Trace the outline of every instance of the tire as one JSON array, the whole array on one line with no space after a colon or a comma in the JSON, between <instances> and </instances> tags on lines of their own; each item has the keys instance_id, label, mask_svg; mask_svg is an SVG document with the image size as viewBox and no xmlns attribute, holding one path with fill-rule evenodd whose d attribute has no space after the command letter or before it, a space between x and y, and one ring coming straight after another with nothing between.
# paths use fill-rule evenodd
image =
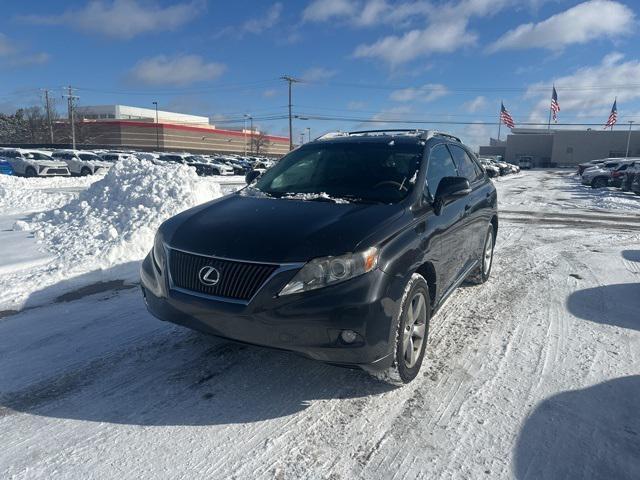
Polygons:
<instances>
[{"instance_id":1,"label":"tire","mask_svg":"<svg viewBox=\"0 0 640 480\"><path fill-rule=\"evenodd\" d=\"M82 167L80 174L82 176L87 176L92 174L92 172L90 168L86 167Z\"/></svg>"},{"instance_id":2,"label":"tire","mask_svg":"<svg viewBox=\"0 0 640 480\"><path fill-rule=\"evenodd\" d=\"M394 385L403 385L411 382L418 374L424 358L431 314L431 309L428 284L422 275L414 273L408 282L403 295L399 312L393 349L393 364L385 371L373 373L377 378Z\"/></svg>"},{"instance_id":3,"label":"tire","mask_svg":"<svg viewBox=\"0 0 640 480\"><path fill-rule=\"evenodd\" d=\"M25 176L29 178L32 178L37 176L37 172L36 171L33 167L27 167L25 171Z\"/></svg>"},{"instance_id":4,"label":"tire","mask_svg":"<svg viewBox=\"0 0 640 480\"><path fill-rule=\"evenodd\" d=\"M471 273L467 279L468 282L477 285L483 284L489 279L493 262L493 255L495 244L495 231L492 224L490 224L486 235L481 254L479 266Z\"/></svg>"},{"instance_id":5,"label":"tire","mask_svg":"<svg viewBox=\"0 0 640 480\"><path fill-rule=\"evenodd\" d=\"M592 180L591 185L593 189L605 188L608 184L608 179L605 177L597 177Z\"/></svg>"}]
</instances>

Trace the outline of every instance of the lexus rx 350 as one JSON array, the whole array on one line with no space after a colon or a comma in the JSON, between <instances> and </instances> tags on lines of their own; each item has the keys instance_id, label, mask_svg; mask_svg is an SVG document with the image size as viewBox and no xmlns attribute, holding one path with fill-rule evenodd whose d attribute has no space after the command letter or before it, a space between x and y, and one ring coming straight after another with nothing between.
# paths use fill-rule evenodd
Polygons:
<instances>
[{"instance_id":1,"label":"lexus rx 350","mask_svg":"<svg viewBox=\"0 0 640 480\"><path fill-rule=\"evenodd\" d=\"M411 381L418 373L424 357L430 319L451 293L466 279L481 284L489 278L498 226L496 190L471 152L454 136L430 131L369 131L330 135L304 145L290 153L256 179L257 173L247 175L248 185L242 190L186 211L164 222L157 232L154 247L141 266L142 289L149 311L160 319L236 341L294 351L317 360L386 374L386 378L398 383Z\"/></svg>"}]
</instances>

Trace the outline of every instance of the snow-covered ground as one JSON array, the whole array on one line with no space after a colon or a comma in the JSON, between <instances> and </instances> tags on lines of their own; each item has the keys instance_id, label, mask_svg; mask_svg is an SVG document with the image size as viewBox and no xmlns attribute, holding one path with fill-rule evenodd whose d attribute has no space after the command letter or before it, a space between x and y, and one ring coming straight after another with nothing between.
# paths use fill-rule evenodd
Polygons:
<instances>
[{"instance_id":1,"label":"snow-covered ground","mask_svg":"<svg viewBox=\"0 0 640 480\"><path fill-rule=\"evenodd\" d=\"M0 311L0 385L0 478L333 478L516 478L520 479L573 478L640 479L640 197L609 190L598 192L581 186L569 171L532 171L498 179L501 223L492 278L485 286L460 288L432 321L427 357L419 378L404 388L391 388L361 372L324 365L290 354L228 343L155 320L147 313L132 277L151 234L133 235L147 214L149 231L165 216L220 192L209 180L187 178L190 193L173 184L175 176L154 172L158 187L123 171L118 178L54 184L34 178L21 204L20 194L5 194L0 183ZM107 232L101 244L75 262L64 256L57 239L74 249L97 234ZM115 188L120 204L108 209L102 200ZM160 194L174 203L172 211L152 200ZM77 240L64 235L59 219L65 219ZM110 225L119 230L116 239L108 235ZM149 209L124 214L139 204ZM157 187L157 196L144 194Z\"/></svg>"}]
</instances>

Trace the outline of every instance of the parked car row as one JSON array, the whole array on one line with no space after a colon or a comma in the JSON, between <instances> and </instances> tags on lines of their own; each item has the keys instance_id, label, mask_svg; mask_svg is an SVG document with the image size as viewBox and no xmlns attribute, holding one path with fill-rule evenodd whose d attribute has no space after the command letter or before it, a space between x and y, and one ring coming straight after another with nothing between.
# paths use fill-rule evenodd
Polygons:
<instances>
[{"instance_id":1,"label":"parked car row","mask_svg":"<svg viewBox=\"0 0 640 480\"><path fill-rule=\"evenodd\" d=\"M608 158L594 160L578 165L578 173L581 177L581 183L595 189L609 187L614 187L622 189L624 191L632 191L637 194L640 194L640 158Z\"/></svg>"},{"instance_id":2,"label":"parked car row","mask_svg":"<svg viewBox=\"0 0 640 480\"><path fill-rule=\"evenodd\" d=\"M157 164L168 162L184 164L193 167L198 175L203 176L221 175L219 176L245 175L253 169L263 171L274 163L270 159L258 157L248 157L236 155L197 155L190 153L143 152L131 151L85 150L62 149L58 150L42 149L0 148L0 174L6 174L30 177L63 176L86 176L105 172L116 162L129 159L149 160Z\"/></svg>"},{"instance_id":3,"label":"parked car row","mask_svg":"<svg viewBox=\"0 0 640 480\"><path fill-rule=\"evenodd\" d=\"M488 176L492 178L520 172L520 167L491 157L479 157L478 160Z\"/></svg>"}]
</instances>

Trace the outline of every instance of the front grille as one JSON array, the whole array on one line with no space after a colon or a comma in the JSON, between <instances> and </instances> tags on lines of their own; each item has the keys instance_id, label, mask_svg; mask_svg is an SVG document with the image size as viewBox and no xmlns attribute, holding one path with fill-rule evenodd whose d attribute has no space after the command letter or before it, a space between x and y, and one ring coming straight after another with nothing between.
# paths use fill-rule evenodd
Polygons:
<instances>
[{"instance_id":1,"label":"front grille","mask_svg":"<svg viewBox=\"0 0 640 480\"><path fill-rule=\"evenodd\" d=\"M193 254L171 249L169 253L169 265L172 282L175 287L207 295L246 301L251 299L278 267L277 265L254 263L226 260ZM214 267L220 273L218 284L211 286L204 285L200 280L199 275L200 270L207 266Z\"/></svg>"},{"instance_id":2,"label":"front grille","mask_svg":"<svg viewBox=\"0 0 640 480\"><path fill-rule=\"evenodd\" d=\"M68 169L62 168L48 168L44 173L48 175L67 175L69 174Z\"/></svg>"}]
</instances>

